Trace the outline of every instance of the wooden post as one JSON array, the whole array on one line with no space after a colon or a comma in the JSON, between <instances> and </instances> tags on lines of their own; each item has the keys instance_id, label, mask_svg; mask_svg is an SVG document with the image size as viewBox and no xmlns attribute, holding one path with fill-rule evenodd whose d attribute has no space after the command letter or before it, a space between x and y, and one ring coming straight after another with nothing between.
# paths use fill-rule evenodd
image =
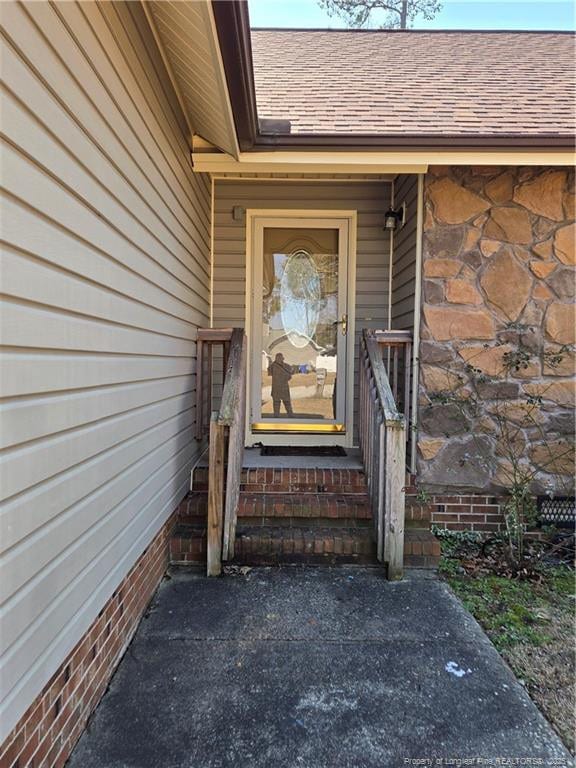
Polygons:
<instances>
[{"instance_id":1,"label":"wooden post","mask_svg":"<svg viewBox=\"0 0 576 768\"><path fill-rule=\"evenodd\" d=\"M223 362L222 366L223 374L222 388L223 387L228 364L228 358L230 345L230 341L224 341L222 345Z\"/></svg>"},{"instance_id":2,"label":"wooden post","mask_svg":"<svg viewBox=\"0 0 576 768\"><path fill-rule=\"evenodd\" d=\"M382 421L379 426L378 437L378 478L377 517L377 558L380 562L384 561L384 550L386 534L385 519L386 478L386 428L385 421Z\"/></svg>"},{"instance_id":3,"label":"wooden post","mask_svg":"<svg viewBox=\"0 0 576 768\"><path fill-rule=\"evenodd\" d=\"M398 404L398 379L399 357L399 349L396 343L393 348L393 383L392 390L395 403Z\"/></svg>"},{"instance_id":4,"label":"wooden post","mask_svg":"<svg viewBox=\"0 0 576 768\"><path fill-rule=\"evenodd\" d=\"M225 503L222 560L228 560L234 557L237 516L244 451L245 430L246 364L247 344L244 332L235 330L230 346L230 353L231 370L234 374L227 384L227 389L223 396L220 415L229 425L228 459Z\"/></svg>"},{"instance_id":5,"label":"wooden post","mask_svg":"<svg viewBox=\"0 0 576 768\"><path fill-rule=\"evenodd\" d=\"M404 418L386 422L386 470L384 558L388 565L387 573L388 579L395 580L402 579L403 573L405 494L404 488L406 459L405 446L405 425Z\"/></svg>"},{"instance_id":6,"label":"wooden post","mask_svg":"<svg viewBox=\"0 0 576 768\"><path fill-rule=\"evenodd\" d=\"M222 534L223 528L223 518L224 468L225 426L217 423L217 413L213 413L210 424L209 461L209 476L207 534L207 576L217 576L221 574Z\"/></svg>"},{"instance_id":7,"label":"wooden post","mask_svg":"<svg viewBox=\"0 0 576 768\"><path fill-rule=\"evenodd\" d=\"M203 341L198 337L197 344L196 386L196 440L202 440L203 434L203 404L204 392L203 369Z\"/></svg>"},{"instance_id":8,"label":"wooden post","mask_svg":"<svg viewBox=\"0 0 576 768\"><path fill-rule=\"evenodd\" d=\"M211 414L213 407L213 385L212 381L213 365L213 348L214 346L211 342L206 344L207 360L206 386L207 396L207 413Z\"/></svg>"},{"instance_id":9,"label":"wooden post","mask_svg":"<svg viewBox=\"0 0 576 768\"><path fill-rule=\"evenodd\" d=\"M403 413L405 417L408 430L410 429L410 400L411 378L411 356L412 345L410 341L405 344L404 351L404 375L405 379L404 388L404 394ZM408 435L408 439L410 439L410 435Z\"/></svg>"},{"instance_id":10,"label":"wooden post","mask_svg":"<svg viewBox=\"0 0 576 768\"><path fill-rule=\"evenodd\" d=\"M388 354L394 345L393 366L388 370L393 384L398 391L399 343L405 345L409 335L405 332L374 332L364 328L361 341L360 423L361 451L366 474L375 527L378 557L387 565L387 578L392 579L401 579L403 574L405 479L406 457L406 420L399 412L391 389L389 376L386 370L381 349L377 346L383 339L388 345Z\"/></svg>"}]
</instances>

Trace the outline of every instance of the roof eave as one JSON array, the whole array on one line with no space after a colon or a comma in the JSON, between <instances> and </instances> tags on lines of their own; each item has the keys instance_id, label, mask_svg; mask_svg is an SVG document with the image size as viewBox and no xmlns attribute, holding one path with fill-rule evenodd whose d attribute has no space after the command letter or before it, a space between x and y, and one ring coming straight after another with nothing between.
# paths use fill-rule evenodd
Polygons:
<instances>
[{"instance_id":1,"label":"roof eave","mask_svg":"<svg viewBox=\"0 0 576 768\"><path fill-rule=\"evenodd\" d=\"M234 117L238 143L241 149L245 151L252 148L259 133L250 34L248 7L246 0L212 0L212 9Z\"/></svg>"},{"instance_id":2,"label":"roof eave","mask_svg":"<svg viewBox=\"0 0 576 768\"><path fill-rule=\"evenodd\" d=\"M554 134L521 135L517 134L484 134L454 135L422 134L418 135L344 134L264 134L258 133L250 149L263 151L267 149L282 150L297 149L301 151L306 149L317 150L322 148L331 149L344 148L349 151L353 150L378 149L383 150L410 149L417 150L451 148L455 147L479 150L509 149L514 148L524 149L529 148L541 151L576 148L576 137Z\"/></svg>"},{"instance_id":3,"label":"roof eave","mask_svg":"<svg viewBox=\"0 0 576 768\"><path fill-rule=\"evenodd\" d=\"M420 151L456 148L483 151L514 149L543 152L576 148L576 137L556 134L518 135L507 134L435 135L300 134L262 133L259 128L253 67L248 6L247 0L212 0L212 7L235 121L238 143L242 152L329 150L361 151L367 149L389 151L398 149Z\"/></svg>"}]
</instances>

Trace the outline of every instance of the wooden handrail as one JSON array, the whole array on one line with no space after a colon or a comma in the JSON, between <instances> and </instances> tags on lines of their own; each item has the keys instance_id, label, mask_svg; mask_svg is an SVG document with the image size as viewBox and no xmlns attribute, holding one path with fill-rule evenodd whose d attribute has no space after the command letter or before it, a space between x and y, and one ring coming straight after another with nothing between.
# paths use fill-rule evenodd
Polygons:
<instances>
[{"instance_id":1,"label":"wooden handrail","mask_svg":"<svg viewBox=\"0 0 576 768\"><path fill-rule=\"evenodd\" d=\"M388 378L382 357L382 354L377 342L375 332L365 328L363 333L368 359L374 376L375 390L385 417L389 421L394 421L403 420L404 417L398 413L396 404Z\"/></svg>"},{"instance_id":2,"label":"wooden handrail","mask_svg":"<svg viewBox=\"0 0 576 768\"><path fill-rule=\"evenodd\" d=\"M228 560L234 557L235 540L241 476L243 462L245 437L247 346L247 340L243 329L235 329L232 335L219 417L219 423L228 428L228 453L222 553L223 560Z\"/></svg>"},{"instance_id":3,"label":"wooden handrail","mask_svg":"<svg viewBox=\"0 0 576 768\"><path fill-rule=\"evenodd\" d=\"M368 484L368 489L372 507L378 558L387 565L387 575L389 579L400 579L403 573L404 523L404 491L406 456L406 422L404 416L399 413L392 392L380 350L373 331L363 329L360 351L360 388L359 429L360 447Z\"/></svg>"},{"instance_id":4,"label":"wooden handrail","mask_svg":"<svg viewBox=\"0 0 576 768\"><path fill-rule=\"evenodd\" d=\"M230 341L228 354L224 377L224 386L218 416L218 423L230 426L233 421L237 411L241 384L244 371L242 357L244 350L244 345L243 341L245 337L243 329L234 328L230 336Z\"/></svg>"},{"instance_id":5,"label":"wooden handrail","mask_svg":"<svg viewBox=\"0 0 576 768\"><path fill-rule=\"evenodd\" d=\"M209 439L209 471L207 525L207 576L218 576L221 572L223 524L224 476L225 448L225 426L218 424L216 412L211 417Z\"/></svg>"},{"instance_id":6,"label":"wooden handrail","mask_svg":"<svg viewBox=\"0 0 576 768\"><path fill-rule=\"evenodd\" d=\"M207 575L212 576L221 574L222 560L233 559L240 485L244 448L246 376L246 337L243 329L233 329L229 336L229 342L224 369L224 378L220 409L212 413L210 424L207 544ZM224 473L226 473L226 482L224 485Z\"/></svg>"},{"instance_id":7,"label":"wooden handrail","mask_svg":"<svg viewBox=\"0 0 576 768\"><path fill-rule=\"evenodd\" d=\"M382 358L387 371L387 375L397 407L401 404L402 412L406 419L407 424L410 424L411 386L412 367L411 363L412 353L412 332L408 330L375 330L372 335L380 348ZM402 390L399 380L400 368L402 364L403 370L404 385Z\"/></svg>"}]
</instances>

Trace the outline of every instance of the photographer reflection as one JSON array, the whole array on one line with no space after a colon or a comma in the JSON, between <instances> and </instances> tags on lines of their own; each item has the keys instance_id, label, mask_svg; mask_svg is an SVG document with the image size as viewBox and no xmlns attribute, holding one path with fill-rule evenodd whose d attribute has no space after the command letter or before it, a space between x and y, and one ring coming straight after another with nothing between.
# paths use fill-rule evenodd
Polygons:
<instances>
[{"instance_id":1,"label":"photographer reflection","mask_svg":"<svg viewBox=\"0 0 576 768\"><path fill-rule=\"evenodd\" d=\"M280 418L280 408L282 402L289 418L294 415L291 402L290 388L288 383L292 376L292 367L284 362L284 357L282 353L277 353L274 360L268 368L268 373L272 379L271 393L273 404L273 412L275 418Z\"/></svg>"}]
</instances>

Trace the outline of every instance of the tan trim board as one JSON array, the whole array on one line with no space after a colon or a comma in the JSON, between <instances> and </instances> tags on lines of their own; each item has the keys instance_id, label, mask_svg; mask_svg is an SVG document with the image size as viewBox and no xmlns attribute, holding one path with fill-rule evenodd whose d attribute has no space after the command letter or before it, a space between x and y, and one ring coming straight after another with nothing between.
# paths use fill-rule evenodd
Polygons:
<instances>
[{"instance_id":1,"label":"tan trim board","mask_svg":"<svg viewBox=\"0 0 576 768\"><path fill-rule=\"evenodd\" d=\"M420 160L413 161L406 153L396 153L392 159L378 153L330 152L275 152L263 152L241 153L238 160L225 153L193 153L194 170L198 172L215 173L289 173L346 174L350 173L379 174L415 173L426 172L428 167L427 163Z\"/></svg>"},{"instance_id":2,"label":"tan trim board","mask_svg":"<svg viewBox=\"0 0 576 768\"><path fill-rule=\"evenodd\" d=\"M392 327L392 311L393 279L394 257L394 230L390 230L389 249L389 264L388 287L388 310L387 327L390 331ZM391 188L391 209L394 210L395 202L395 194L396 180L393 181Z\"/></svg>"},{"instance_id":3,"label":"tan trim board","mask_svg":"<svg viewBox=\"0 0 576 768\"><path fill-rule=\"evenodd\" d=\"M211 173L211 178L216 181L235 182L254 182L297 183L325 183L352 184L381 182L383 183L392 184L395 178L395 174L379 174L371 173L362 175L358 174L324 175L313 174L301 175L296 174L290 175L281 174L277 175L247 173L243 174Z\"/></svg>"},{"instance_id":4,"label":"tan trim board","mask_svg":"<svg viewBox=\"0 0 576 768\"><path fill-rule=\"evenodd\" d=\"M576 165L576 155L573 151L557 150L535 152L523 150L485 151L421 151L362 152L344 151L323 152L281 151L259 152L241 152L237 160L225 153L207 153L193 154L195 172L220 173L256 173L260 172L277 173L377 173L393 174L426 173L430 165L494 165L498 166L515 165L542 165L569 166Z\"/></svg>"}]
</instances>

